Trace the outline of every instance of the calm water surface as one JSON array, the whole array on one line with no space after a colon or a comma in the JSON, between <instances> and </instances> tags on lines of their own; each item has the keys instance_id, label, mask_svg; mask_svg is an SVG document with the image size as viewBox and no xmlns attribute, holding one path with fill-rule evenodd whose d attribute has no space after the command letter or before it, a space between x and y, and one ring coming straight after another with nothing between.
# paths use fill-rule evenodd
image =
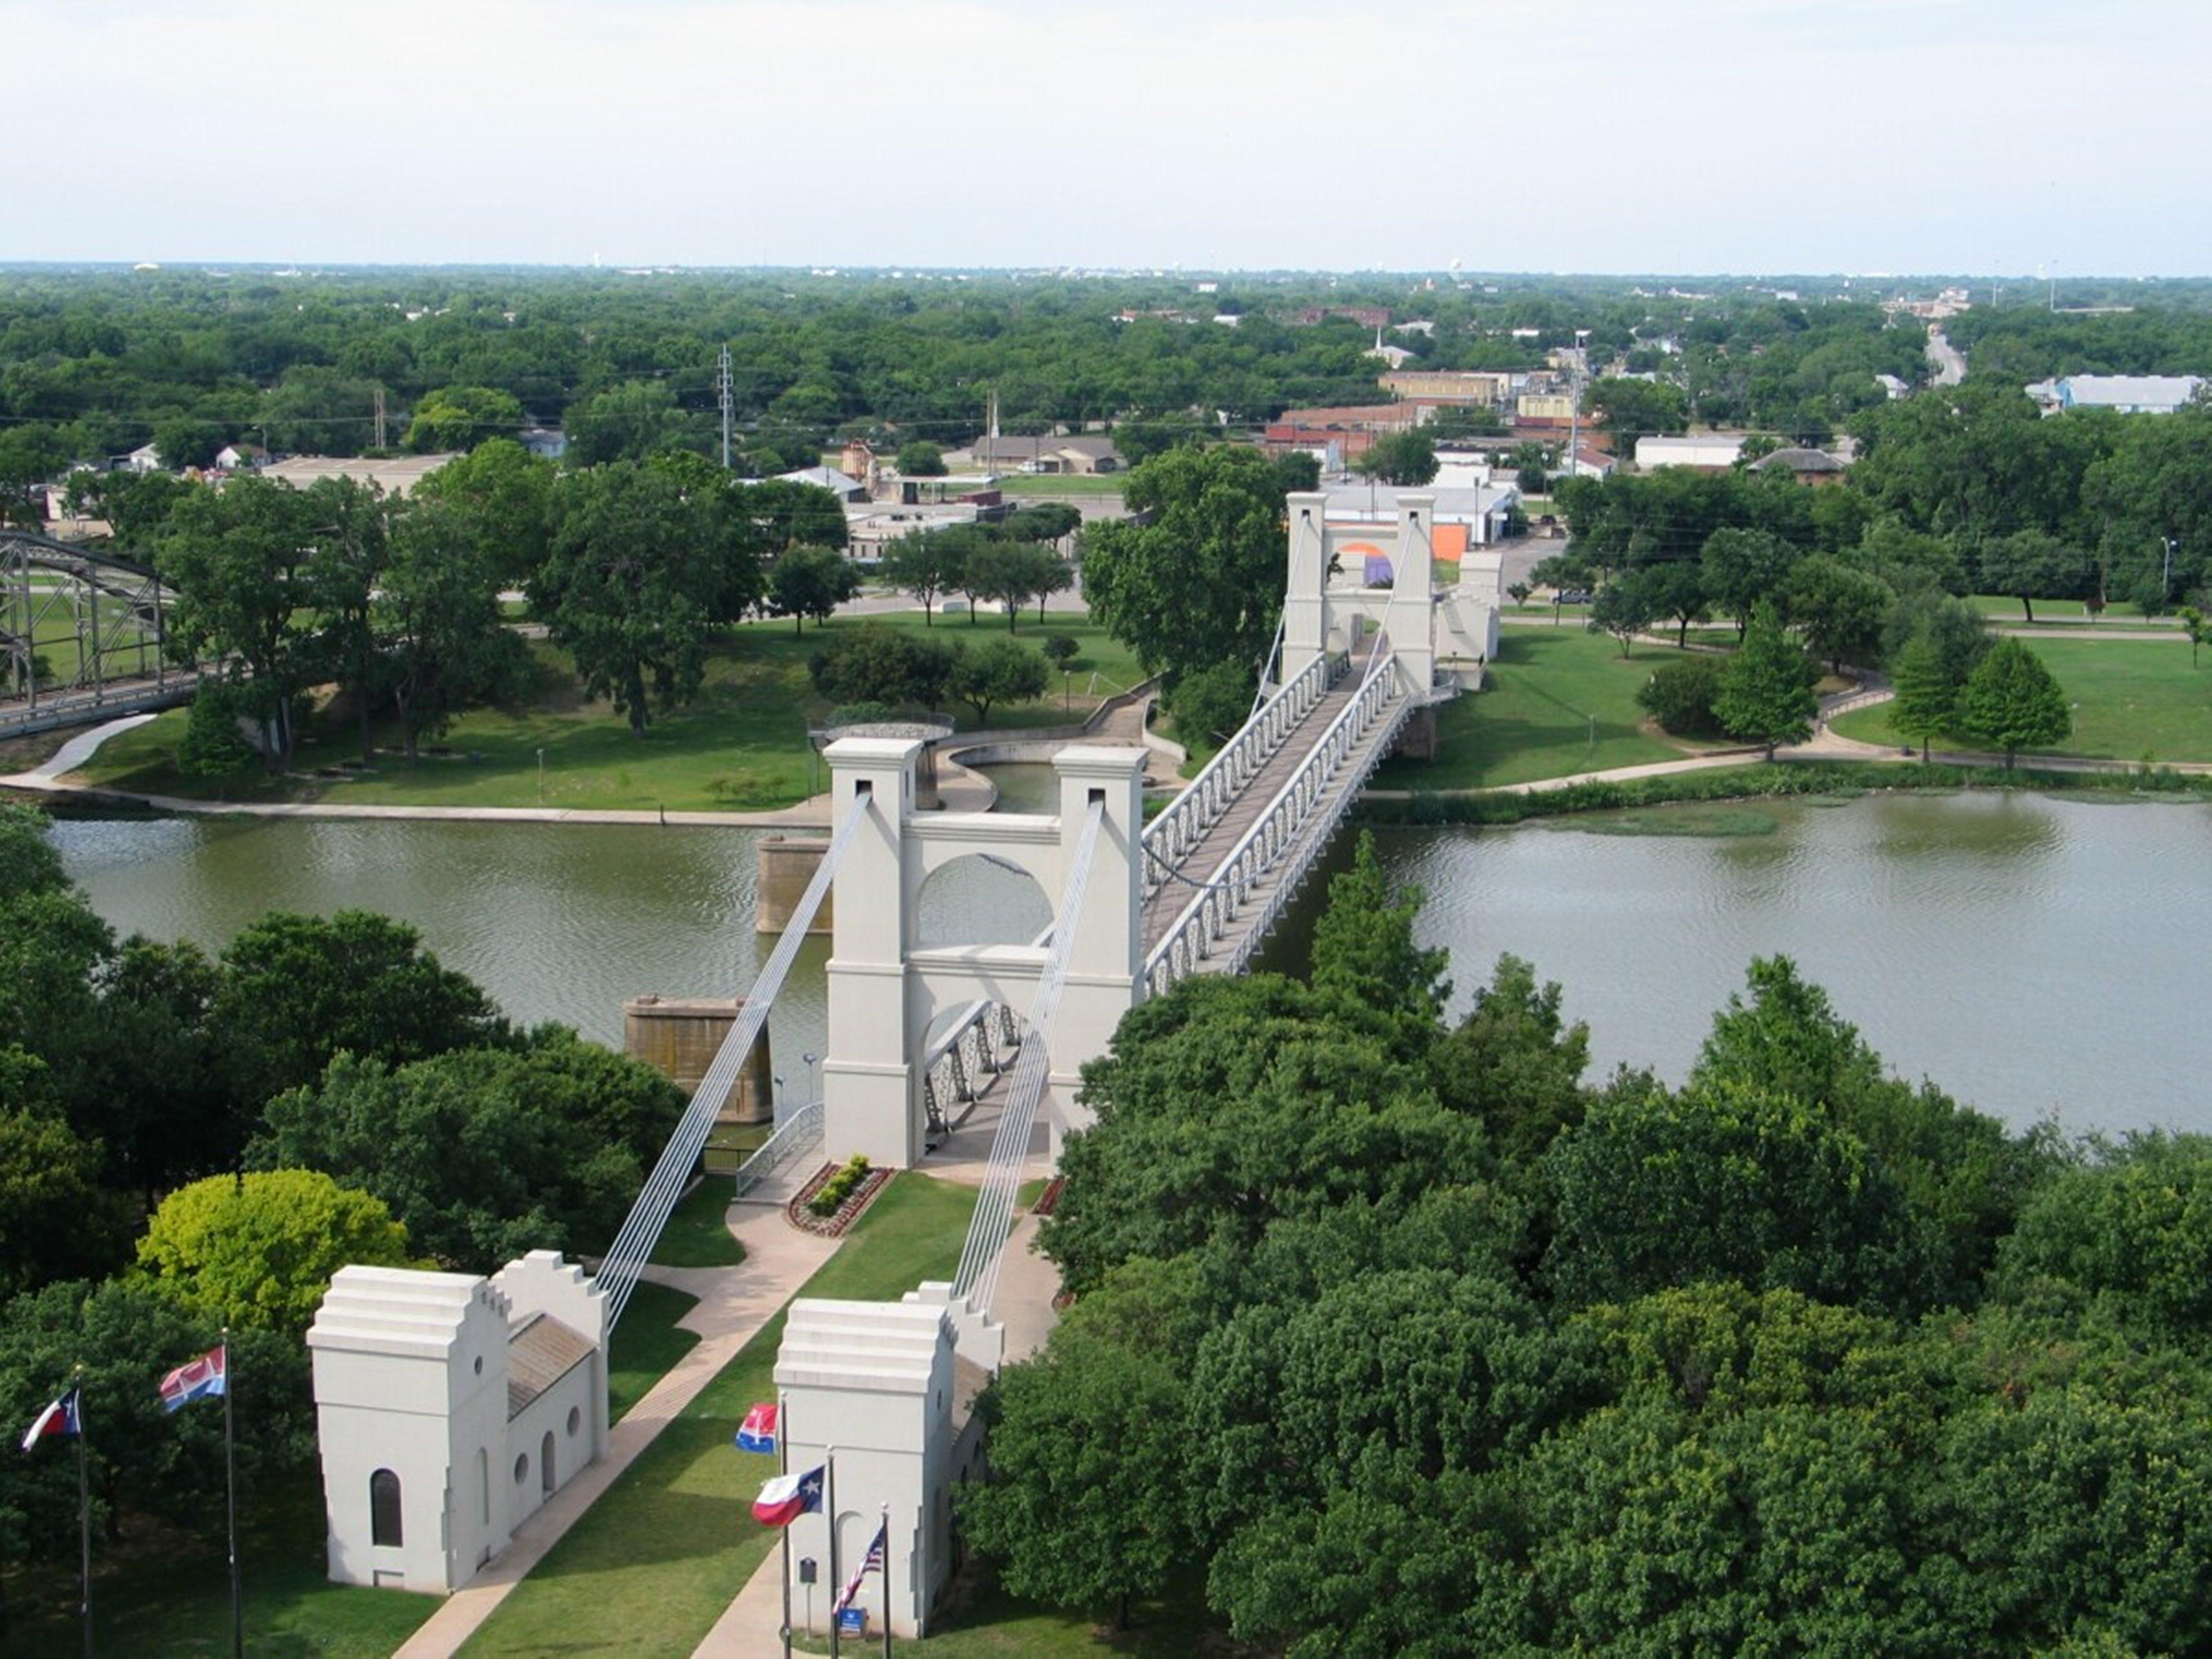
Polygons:
<instances>
[{"instance_id":1,"label":"calm water surface","mask_svg":"<svg viewBox=\"0 0 2212 1659\"><path fill-rule=\"evenodd\" d=\"M1893 1066L2021 1125L2053 1114L2071 1130L2165 1123L2212 1130L2212 1112L2195 1077L2212 921L2212 806L2104 805L2028 795L1991 793L1769 806L1777 831L1742 839L1607 836L1565 821L1501 830L1401 830L1380 836L1391 876L1425 889L1424 941L1450 947L1461 1008L1506 950L1564 984L1569 1016L1590 1022L1595 1076L1625 1060L1679 1079L1753 955L1790 954ZM619 1044L622 1001L638 994L740 994L774 944L752 932L757 832L684 828L362 822L72 821L54 831L70 871L118 931L191 938L214 950L264 909L376 908L414 923L444 961L479 980L520 1022L557 1019ZM1047 900L1026 878L970 859L941 873L924 895L923 936L931 943L1028 938L1050 920ZM824 940L804 950L770 1027L778 1068L798 1086L802 1053L823 1048ZM1268 966L1302 962L1321 884L1312 884L1269 948Z\"/></svg>"},{"instance_id":2,"label":"calm water surface","mask_svg":"<svg viewBox=\"0 0 2212 1659\"><path fill-rule=\"evenodd\" d=\"M1589 1022L1595 1078L1626 1061L1679 1081L1753 956L1789 954L1899 1073L1932 1079L1957 1097L2021 1126L2051 1115L2072 1131L2160 1124L2212 1131L2212 1113L2196 1074L2212 942L2212 808L2201 805L2100 805L2017 793L1873 798L1836 805L1762 804L1779 826L1774 834L1740 838L1613 836L1562 819L1503 830L1398 830L1377 836L1391 878L1424 889L1423 942L1451 949L1456 1012L1463 1010L1502 951L1524 957L1562 987L1567 1016ZM1304 957L1317 898L1311 890L1270 950L1269 966ZM1348 861L1348 842L1333 849L1332 869Z\"/></svg>"}]
</instances>

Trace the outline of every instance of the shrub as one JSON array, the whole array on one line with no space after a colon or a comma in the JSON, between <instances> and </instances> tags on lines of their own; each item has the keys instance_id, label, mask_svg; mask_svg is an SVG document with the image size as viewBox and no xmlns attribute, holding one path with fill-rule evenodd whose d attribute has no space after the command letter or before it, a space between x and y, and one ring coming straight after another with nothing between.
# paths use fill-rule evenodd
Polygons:
<instances>
[{"instance_id":1,"label":"shrub","mask_svg":"<svg viewBox=\"0 0 2212 1659\"><path fill-rule=\"evenodd\" d=\"M856 1154L836 1172L808 1201L809 1212L817 1217L826 1218L835 1215L860 1185L866 1180L870 1170L869 1160L863 1155Z\"/></svg>"},{"instance_id":2,"label":"shrub","mask_svg":"<svg viewBox=\"0 0 2212 1659\"><path fill-rule=\"evenodd\" d=\"M1670 662L1657 669L1635 696L1639 706L1653 715L1663 730L1676 735L1714 736L1722 731L1713 708L1713 698L1718 688L1725 659L1700 653Z\"/></svg>"},{"instance_id":3,"label":"shrub","mask_svg":"<svg viewBox=\"0 0 2212 1659\"><path fill-rule=\"evenodd\" d=\"M1044 655L1058 668L1066 669L1079 654L1080 647L1077 641L1068 635L1054 635L1046 640L1042 647Z\"/></svg>"}]
</instances>

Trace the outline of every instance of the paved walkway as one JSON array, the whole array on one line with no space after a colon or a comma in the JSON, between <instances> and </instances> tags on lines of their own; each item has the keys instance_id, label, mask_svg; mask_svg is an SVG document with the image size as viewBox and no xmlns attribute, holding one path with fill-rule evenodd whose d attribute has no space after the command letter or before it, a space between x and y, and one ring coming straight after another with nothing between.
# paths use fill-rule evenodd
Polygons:
<instances>
[{"instance_id":1,"label":"paved walkway","mask_svg":"<svg viewBox=\"0 0 2212 1659\"><path fill-rule=\"evenodd\" d=\"M485 1572L448 1599L398 1652L398 1659L442 1659L458 1650L565 1533L835 1252L837 1243L792 1228L778 1206L743 1206L733 1213L732 1231L745 1248L746 1260L738 1267L700 1269L647 1268L644 1277L700 1297L699 1304L678 1322L701 1335L700 1342L613 1426L606 1454L557 1493L518 1529L507 1550Z\"/></svg>"}]
</instances>

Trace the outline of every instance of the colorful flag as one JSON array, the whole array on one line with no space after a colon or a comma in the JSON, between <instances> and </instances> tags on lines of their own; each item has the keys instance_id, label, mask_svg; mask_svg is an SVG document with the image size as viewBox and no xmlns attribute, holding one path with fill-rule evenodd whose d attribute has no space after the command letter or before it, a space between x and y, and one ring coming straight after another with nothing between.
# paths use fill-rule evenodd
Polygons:
<instances>
[{"instance_id":1,"label":"colorful flag","mask_svg":"<svg viewBox=\"0 0 2212 1659\"><path fill-rule=\"evenodd\" d=\"M742 1451L770 1454L775 1453L780 1426L778 1406L773 1403L760 1403L750 1407L735 1437L735 1444Z\"/></svg>"},{"instance_id":2,"label":"colorful flag","mask_svg":"<svg viewBox=\"0 0 2212 1659\"><path fill-rule=\"evenodd\" d=\"M881 1525L863 1560L847 1583L832 1612L842 1613L853 1603L859 1593L865 1577L871 1572L884 1570L887 1548L888 1520L887 1516Z\"/></svg>"},{"instance_id":3,"label":"colorful flag","mask_svg":"<svg viewBox=\"0 0 2212 1659\"><path fill-rule=\"evenodd\" d=\"M204 1398L222 1397L227 1394L227 1348L220 1346L168 1372L158 1384L166 1412L173 1413L185 1404Z\"/></svg>"},{"instance_id":4,"label":"colorful flag","mask_svg":"<svg viewBox=\"0 0 2212 1659\"><path fill-rule=\"evenodd\" d=\"M825 1466L818 1466L809 1471L787 1474L765 1482L753 1505L754 1516L763 1524L785 1527L802 1514L818 1512L823 1506Z\"/></svg>"},{"instance_id":5,"label":"colorful flag","mask_svg":"<svg viewBox=\"0 0 2212 1659\"><path fill-rule=\"evenodd\" d=\"M41 1437L81 1437L82 1432L81 1388L73 1386L43 1410L22 1438L21 1449L27 1453Z\"/></svg>"}]
</instances>

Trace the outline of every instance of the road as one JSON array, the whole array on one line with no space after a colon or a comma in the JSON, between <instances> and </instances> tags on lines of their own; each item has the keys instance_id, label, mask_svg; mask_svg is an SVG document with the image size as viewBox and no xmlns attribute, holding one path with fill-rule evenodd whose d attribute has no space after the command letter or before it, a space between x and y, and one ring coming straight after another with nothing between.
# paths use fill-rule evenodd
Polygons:
<instances>
[{"instance_id":1,"label":"road","mask_svg":"<svg viewBox=\"0 0 2212 1659\"><path fill-rule=\"evenodd\" d=\"M1932 384L1939 387L1954 386L1962 382L1967 372L1965 358L1948 340L1938 324L1929 325L1926 354L1935 368Z\"/></svg>"}]
</instances>

